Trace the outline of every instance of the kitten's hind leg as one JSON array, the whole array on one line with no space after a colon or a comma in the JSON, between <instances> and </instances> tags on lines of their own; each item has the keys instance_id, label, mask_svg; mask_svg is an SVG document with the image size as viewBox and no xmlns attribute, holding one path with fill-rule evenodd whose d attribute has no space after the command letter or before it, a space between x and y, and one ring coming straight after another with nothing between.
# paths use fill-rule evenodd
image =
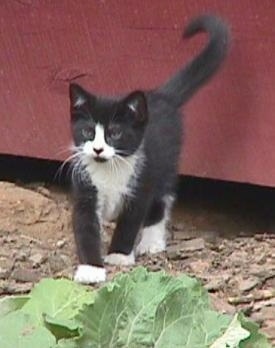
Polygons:
<instances>
[{"instance_id":1,"label":"kitten's hind leg","mask_svg":"<svg viewBox=\"0 0 275 348\"><path fill-rule=\"evenodd\" d=\"M146 218L143 229L141 233L141 239L139 243L136 248L136 255L142 255L146 253L150 253L152 254L164 251L166 248L167 228L167 224L170 217L170 213L173 201L174 200L172 196L165 196L162 200L158 201L154 201L152 205L148 215Z\"/></svg>"},{"instance_id":2,"label":"kitten's hind leg","mask_svg":"<svg viewBox=\"0 0 275 348\"><path fill-rule=\"evenodd\" d=\"M140 190L139 195L124 204L123 210L119 216L116 228L114 232L108 255L105 258L105 263L116 265L132 265L135 263L134 246L138 233L140 230L145 217L147 214L151 199L150 194L145 190Z\"/></svg>"}]
</instances>

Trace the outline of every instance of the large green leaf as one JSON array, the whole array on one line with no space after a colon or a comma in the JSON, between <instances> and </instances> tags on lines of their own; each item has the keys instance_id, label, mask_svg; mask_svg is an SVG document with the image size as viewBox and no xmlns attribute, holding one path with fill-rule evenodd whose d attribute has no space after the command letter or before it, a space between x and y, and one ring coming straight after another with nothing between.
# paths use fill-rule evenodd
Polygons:
<instances>
[{"instance_id":1,"label":"large green leaf","mask_svg":"<svg viewBox=\"0 0 275 348\"><path fill-rule=\"evenodd\" d=\"M5 297L0 299L0 317L2 317L6 315L11 312L15 311L22 308L23 305L28 301L30 297L25 295L20 295L16 296L11 296Z\"/></svg>"},{"instance_id":2,"label":"large green leaf","mask_svg":"<svg viewBox=\"0 0 275 348\"><path fill-rule=\"evenodd\" d=\"M133 272L116 276L114 280L100 289L92 292L85 287L68 280L57 280L47 279L42 281L34 288L29 297L9 297L0 300L0 348L29 348L33 347L50 348L150 348L271 348L265 336L260 333L258 326L245 318L242 314L236 315L233 319L229 316L217 313L210 308L207 293L198 281L187 276L173 277L161 272L149 272L143 268L136 268Z\"/></svg>"},{"instance_id":3,"label":"large green leaf","mask_svg":"<svg viewBox=\"0 0 275 348\"><path fill-rule=\"evenodd\" d=\"M249 331L242 327L240 319L238 314L236 314L222 336L217 339L211 346L210 348L239 348L241 341L245 340L246 339L251 335Z\"/></svg>"},{"instance_id":4,"label":"large green leaf","mask_svg":"<svg viewBox=\"0 0 275 348\"><path fill-rule=\"evenodd\" d=\"M95 299L94 304L85 308L78 319L82 324L84 332L83 336L79 342L80 347L145 347L151 347L154 340L153 333L154 321L158 305L171 293L178 289L184 289L189 288L195 291L194 296L199 296L195 289L199 289L199 294L202 307L208 306L208 299L206 293L198 283L197 281L192 278L185 276L178 278L174 278L162 272L149 273L143 268L138 268L132 272L116 277L113 283L101 289Z\"/></svg>"},{"instance_id":5,"label":"large green leaf","mask_svg":"<svg viewBox=\"0 0 275 348\"><path fill-rule=\"evenodd\" d=\"M53 319L56 318L59 320L65 319L66 320L73 319L78 313L84 305L93 303L94 297L94 293L87 288L69 280L63 279L56 280L52 279L44 279L34 287L30 294L30 300L22 307L22 311L34 315L38 321L43 322L45 313Z\"/></svg>"},{"instance_id":6,"label":"large green leaf","mask_svg":"<svg viewBox=\"0 0 275 348\"><path fill-rule=\"evenodd\" d=\"M45 326L57 339L75 337L79 336L81 327L79 325L74 319L83 307L94 302L94 292L85 287L66 279L55 280L51 279L44 279L33 289L30 295L30 300L23 306L21 310L26 313L31 314L41 326Z\"/></svg>"},{"instance_id":7,"label":"large green leaf","mask_svg":"<svg viewBox=\"0 0 275 348\"><path fill-rule=\"evenodd\" d=\"M158 307L154 323L154 342L153 346L157 348L175 347L194 348L203 348L207 347L217 338L222 334L227 327L231 319L229 317L207 309L200 295L202 289L198 287L192 289L184 288L177 290L170 294L162 301Z\"/></svg>"},{"instance_id":8,"label":"large green leaf","mask_svg":"<svg viewBox=\"0 0 275 348\"><path fill-rule=\"evenodd\" d=\"M29 348L33 347L46 348L51 348L55 346L56 342L55 338L45 327L39 326L35 318L28 314L24 313L19 310L10 313L0 319L0 348Z\"/></svg>"},{"instance_id":9,"label":"large green leaf","mask_svg":"<svg viewBox=\"0 0 275 348\"><path fill-rule=\"evenodd\" d=\"M262 334L259 330L259 326L255 323L249 320L241 313L239 315L239 319L243 328L244 328L250 332L250 336L246 339L240 344L240 348L272 348L271 344L268 341L266 336Z\"/></svg>"}]
</instances>

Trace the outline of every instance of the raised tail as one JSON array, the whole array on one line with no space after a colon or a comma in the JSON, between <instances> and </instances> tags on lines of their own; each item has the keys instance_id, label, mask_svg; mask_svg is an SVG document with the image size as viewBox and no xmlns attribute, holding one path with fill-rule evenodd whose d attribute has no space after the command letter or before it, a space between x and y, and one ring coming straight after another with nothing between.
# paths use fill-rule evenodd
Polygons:
<instances>
[{"instance_id":1,"label":"raised tail","mask_svg":"<svg viewBox=\"0 0 275 348\"><path fill-rule=\"evenodd\" d=\"M229 42L229 29L225 23L218 17L211 15L203 15L192 21L187 27L184 33L184 38L189 38L200 32L206 32L209 36L209 40L206 46L201 53L185 66L182 70L177 73L162 86L157 90L167 96L176 107L179 107L188 101L196 91L200 87L210 79L218 69L224 60L228 50Z\"/></svg>"}]
</instances>

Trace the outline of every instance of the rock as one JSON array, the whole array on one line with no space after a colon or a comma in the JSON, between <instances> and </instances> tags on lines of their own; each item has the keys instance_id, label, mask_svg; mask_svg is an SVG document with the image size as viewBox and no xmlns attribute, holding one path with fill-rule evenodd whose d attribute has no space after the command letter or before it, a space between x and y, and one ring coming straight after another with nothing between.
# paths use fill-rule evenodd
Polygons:
<instances>
[{"instance_id":1,"label":"rock","mask_svg":"<svg viewBox=\"0 0 275 348\"><path fill-rule=\"evenodd\" d=\"M204 239L200 238L194 238L196 239L186 240L188 241L183 241L178 244L178 249L182 251L196 251L201 250L205 248L205 244Z\"/></svg>"},{"instance_id":2,"label":"rock","mask_svg":"<svg viewBox=\"0 0 275 348\"><path fill-rule=\"evenodd\" d=\"M4 231L13 232L18 231L18 235L33 236L39 241L45 240L45 236L49 235L49 230L53 230L56 235L64 230L64 226L71 228L69 224L70 218L70 213L64 209L60 209L57 203L52 199L48 198L43 194L21 187L11 183L4 182L0 182L0 213L1 229Z\"/></svg>"},{"instance_id":3,"label":"rock","mask_svg":"<svg viewBox=\"0 0 275 348\"><path fill-rule=\"evenodd\" d=\"M66 242L65 240L58 240L56 243L57 248L61 249L62 248L65 246Z\"/></svg>"},{"instance_id":4,"label":"rock","mask_svg":"<svg viewBox=\"0 0 275 348\"><path fill-rule=\"evenodd\" d=\"M32 282L32 283L36 282L40 279L41 275L40 272L34 270L22 268L19 268L14 270L11 276L11 278L19 282Z\"/></svg>"},{"instance_id":5,"label":"rock","mask_svg":"<svg viewBox=\"0 0 275 348\"><path fill-rule=\"evenodd\" d=\"M30 256L30 249L28 248L29 249L25 248L23 248L21 249L16 251L15 256L16 261L26 261Z\"/></svg>"},{"instance_id":6,"label":"rock","mask_svg":"<svg viewBox=\"0 0 275 348\"><path fill-rule=\"evenodd\" d=\"M256 301L253 307L254 311L257 311L263 308L264 307L271 307L275 308L275 297L274 297L270 299L257 302ZM275 309L274 310L275 312Z\"/></svg>"},{"instance_id":7,"label":"rock","mask_svg":"<svg viewBox=\"0 0 275 348\"><path fill-rule=\"evenodd\" d=\"M213 277L207 284L206 282L205 288L209 291L216 291L224 288L225 284L225 280L221 277Z\"/></svg>"},{"instance_id":8,"label":"rock","mask_svg":"<svg viewBox=\"0 0 275 348\"><path fill-rule=\"evenodd\" d=\"M271 339L274 344L275 342L275 320L267 320L262 328L262 331Z\"/></svg>"},{"instance_id":9,"label":"rock","mask_svg":"<svg viewBox=\"0 0 275 348\"><path fill-rule=\"evenodd\" d=\"M231 314L231 315L235 313L236 312L236 308L223 299L219 298L217 295L213 294L209 294L210 296L211 303L214 309L222 313Z\"/></svg>"},{"instance_id":10,"label":"rock","mask_svg":"<svg viewBox=\"0 0 275 348\"><path fill-rule=\"evenodd\" d=\"M253 314L250 316L258 322L263 322L263 321L275 319L275 306L265 307L264 305L259 311L251 313ZM275 332L274 333L275 335Z\"/></svg>"},{"instance_id":11,"label":"rock","mask_svg":"<svg viewBox=\"0 0 275 348\"><path fill-rule=\"evenodd\" d=\"M7 294L18 294L27 293L32 289L33 285L33 283L32 282L18 283L15 281L11 281L13 282L9 282L4 289L4 293Z\"/></svg>"},{"instance_id":12,"label":"rock","mask_svg":"<svg viewBox=\"0 0 275 348\"><path fill-rule=\"evenodd\" d=\"M44 263L47 259L47 257L41 253L39 252L36 253L31 255L29 259L32 263L34 268L35 267L36 267Z\"/></svg>"},{"instance_id":13,"label":"rock","mask_svg":"<svg viewBox=\"0 0 275 348\"><path fill-rule=\"evenodd\" d=\"M200 274L205 273L209 270L210 264L210 262L208 261L197 260L197 261L190 262L189 266L191 269L191 271L197 274L198 273Z\"/></svg>"},{"instance_id":14,"label":"rock","mask_svg":"<svg viewBox=\"0 0 275 348\"><path fill-rule=\"evenodd\" d=\"M67 268L68 264L66 259L64 255L60 256L62 255L57 254L53 253L55 254L51 254L48 259L51 271L53 272L51 273L56 273L61 271L66 268Z\"/></svg>"},{"instance_id":15,"label":"rock","mask_svg":"<svg viewBox=\"0 0 275 348\"><path fill-rule=\"evenodd\" d=\"M14 265L14 261L10 259L6 258L0 258L0 279L5 279L9 277L12 271Z\"/></svg>"},{"instance_id":16,"label":"rock","mask_svg":"<svg viewBox=\"0 0 275 348\"><path fill-rule=\"evenodd\" d=\"M170 260L178 260L188 258L188 255L185 254L180 251L177 245L171 245L167 247L166 252L167 258Z\"/></svg>"},{"instance_id":17,"label":"rock","mask_svg":"<svg viewBox=\"0 0 275 348\"><path fill-rule=\"evenodd\" d=\"M238 281L238 287L241 292L245 292L251 290L256 287L256 286L260 284L260 282L259 278L255 277L250 277L246 279L242 279Z\"/></svg>"},{"instance_id":18,"label":"rock","mask_svg":"<svg viewBox=\"0 0 275 348\"><path fill-rule=\"evenodd\" d=\"M183 259L188 257L190 256L183 254L186 252L198 251L203 249L205 248L205 244L203 239L201 238L196 238L194 239L181 241L178 243L168 246L166 250L167 258L170 259L174 260L179 259Z\"/></svg>"},{"instance_id":19,"label":"rock","mask_svg":"<svg viewBox=\"0 0 275 348\"><path fill-rule=\"evenodd\" d=\"M265 252L262 253L256 256L255 261L257 264L262 265L265 263L266 263L266 261L267 257Z\"/></svg>"}]
</instances>

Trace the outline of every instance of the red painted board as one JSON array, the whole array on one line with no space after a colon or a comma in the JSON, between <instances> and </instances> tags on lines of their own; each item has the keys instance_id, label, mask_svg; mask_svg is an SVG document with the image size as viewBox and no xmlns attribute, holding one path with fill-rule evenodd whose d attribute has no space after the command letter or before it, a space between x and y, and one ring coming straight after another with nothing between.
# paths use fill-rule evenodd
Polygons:
<instances>
[{"instance_id":1,"label":"red painted board","mask_svg":"<svg viewBox=\"0 0 275 348\"><path fill-rule=\"evenodd\" d=\"M159 85L197 53L202 48L205 38L200 36L190 41L181 41L182 29L192 17L204 12L213 12L221 15L231 24L233 37L231 52L225 65L218 75L190 101L185 110L185 141L180 168L181 173L197 176L275 186L275 5L274 0L233 0L229 1L215 0L138 0L16 0L0 0L0 153L51 159L64 159L64 150L70 142L68 86L69 80L78 76L76 80L97 93L108 94L119 94L135 88L149 88Z\"/></svg>"}]
</instances>

